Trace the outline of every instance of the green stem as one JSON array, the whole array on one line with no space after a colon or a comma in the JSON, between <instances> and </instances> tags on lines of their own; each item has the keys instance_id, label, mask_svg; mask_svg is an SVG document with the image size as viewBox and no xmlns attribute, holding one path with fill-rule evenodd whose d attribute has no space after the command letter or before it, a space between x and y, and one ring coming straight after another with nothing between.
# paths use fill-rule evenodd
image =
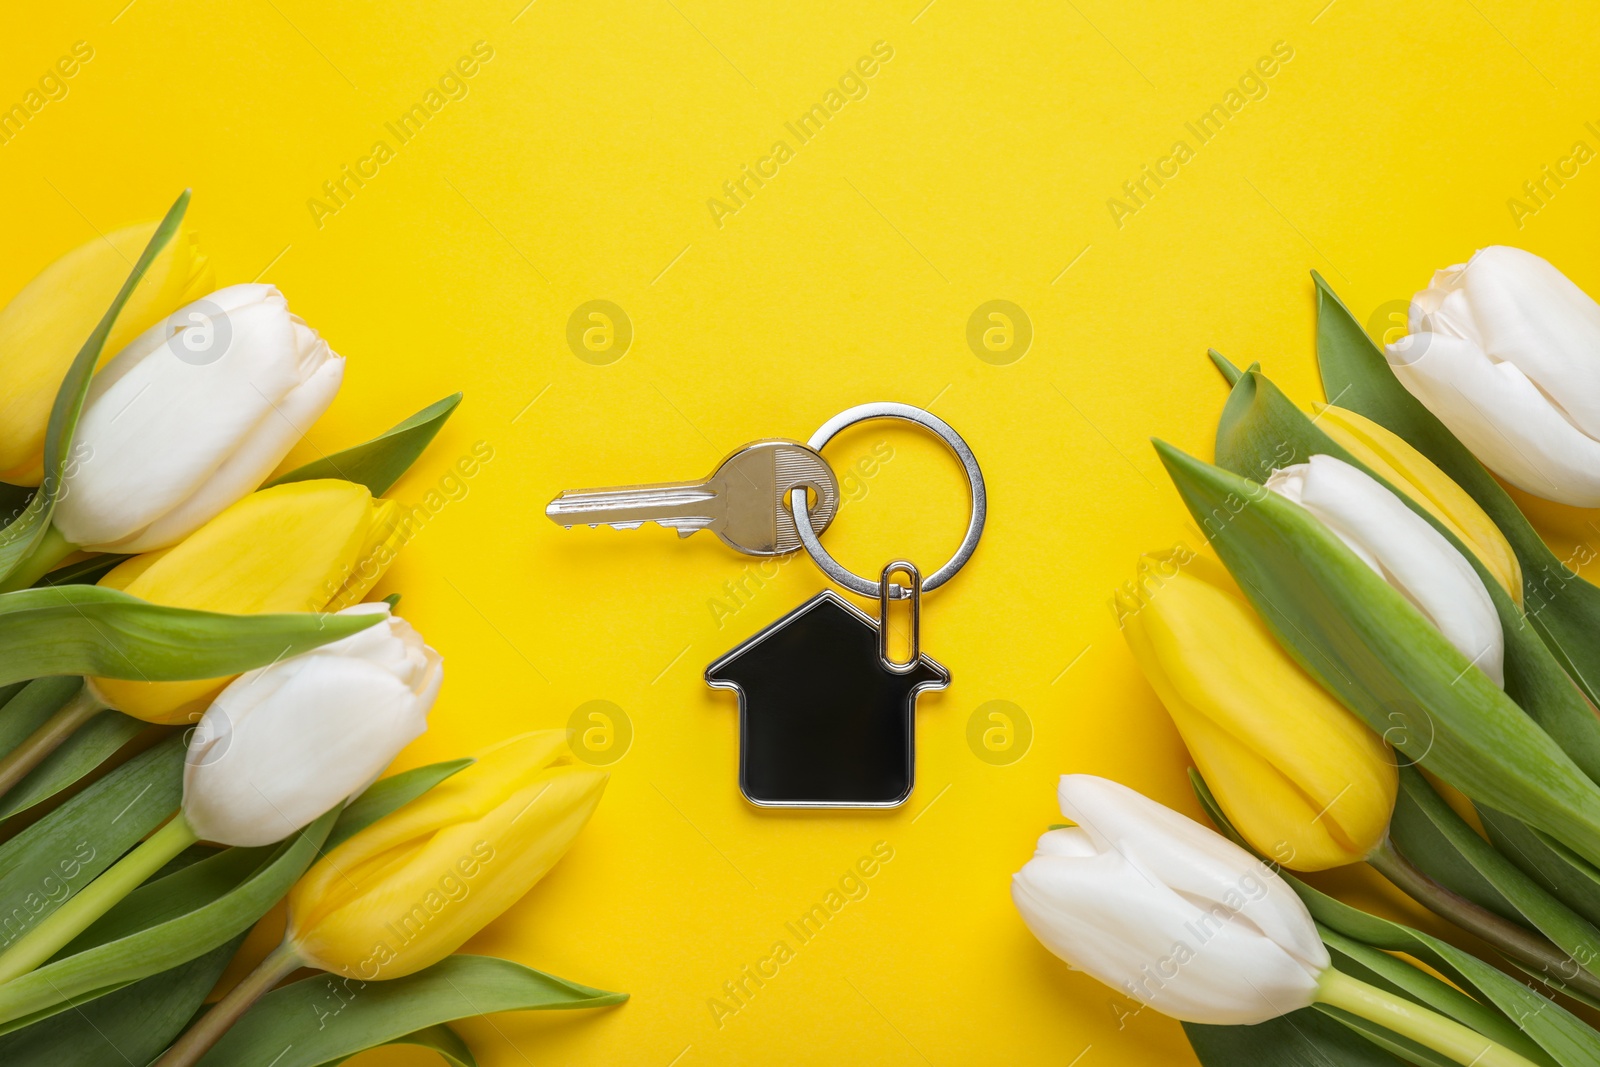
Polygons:
<instances>
[{"instance_id":1,"label":"green stem","mask_svg":"<svg viewBox=\"0 0 1600 1067\"><path fill-rule=\"evenodd\" d=\"M1600 978L1579 964L1553 942L1461 896L1428 876L1397 850L1390 839L1386 837L1367 858L1367 862L1408 895L1438 915L1481 938L1512 959L1592 997L1600 997Z\"/></svg>"},{"instance_id":2,"label":"green stem","mask_svg":"<svg viewBox=\"0 0 1600 1067\"><path fill-rule=\"evenodd\" d=\"M48 960L168 862L198 839L180 810L172 819L17 941L0 956L0 983L8 982L33 970Z\"/></svg>"},{"instance_id":3,"label":"green stem","mask_svg":"<svg viewBox=\"0 0 1600 1067\"><path fill-rule=\"evenodd\" d=\"M108 707L96 698L85 684L63 707L53 714L19 745L0 759L0 796L4 795L17 785L24 777L64 742L79 728Z\"/></svg>"},{"instance_id":4,"label":"green stem","mask_svg":"<svg viewBox=\"0 0 1600 1067\"><path fill-rule=\"evenodd\" d=\"M304 964L292 945L286 940L216 1004L209 1009L152 1067L187 1067L196 1063L259 998Z\"/></svg>"},{"instance_id":5,"label":"green stem","mask_svg":"<svg viewBox=\"0 0 1600 1067\"><path fill-rule=\"evenodd\" d=\"M79 549L68 542L52 523L29 554L17 562L13 570L0 581L0 593L8 592L29 587L54 568L60 561Z\"/></svg>"},{"instance_id":6,"label":"green stem","mask_svg":"<svg viewBox=\"0 0 1600 1067\"><path fill-rule=\"evenodd\" d=\"M1476 1067L1538 1067L1533 1061L1484 1037L1472 1029L1409 1000L1358 980L1330 967L1319 980L1317 1002L1338 1008L1389 1029L1461 1064Z\"/></svg>"}]
</instances>

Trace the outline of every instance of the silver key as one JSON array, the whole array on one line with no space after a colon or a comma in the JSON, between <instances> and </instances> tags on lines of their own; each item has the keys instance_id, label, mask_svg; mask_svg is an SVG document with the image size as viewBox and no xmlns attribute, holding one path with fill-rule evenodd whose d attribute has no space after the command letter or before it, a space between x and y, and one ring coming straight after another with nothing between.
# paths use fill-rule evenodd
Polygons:
<instances>
[{"instance_id":1,"label":"silver key","mask_svg":"<svg viewBox=\"0 0 1600 1067\"><path fill-rule=\"evenodd\" d=\"M808 516L819 535L835 517L840 500L839 481L822 455L798 441L771 439L750 443L730 454L708 478L698 481L563 492L546 506L546 516L565 528L581 525L636 529L648 520L676 530L681 538L703 529L712 529L726 545L748 555L767 556L790 552L802 546L788 502L791 490L806 486L815 492Z\"/></svg>"}]
</instances>

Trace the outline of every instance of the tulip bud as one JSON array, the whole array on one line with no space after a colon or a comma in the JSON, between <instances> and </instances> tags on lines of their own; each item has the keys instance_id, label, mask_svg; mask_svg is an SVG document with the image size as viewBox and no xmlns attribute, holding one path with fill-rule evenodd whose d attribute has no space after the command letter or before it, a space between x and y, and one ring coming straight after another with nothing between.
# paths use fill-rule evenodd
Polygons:
<instances>
[{"instance_id":1,"label":"tulip bud","mask_svg":"<svg viewBox=\"0 0 1600 1067\"><path fill-rule=\"evenodd\" d=\"M1354 412L1327 404L1318 410L1316 420L1318 427L1347 451L1399 491L1404 493L1456 536L1477 558L1520 607L1522 603L1523 585L1519 561L1501 530L1474 500L1430 460L1389 429Z\"/></svg>"},{"instance_id":2,"label":"tulip bud","mask_svg":"<svg viewBox=\"0 0 1600 1067\"><path fill-rule=\"evenodd\" d=\"M98 236L60 257L41 271L0 310L0 481L37 486L42 476L42 459L47 422L57 391L71 363L115 297L159 223L147 222ZM102 353L108 358L163 315L212 289L212 272L192 232L185 225L155 259L120 314Z\"/></svg>"},{"instance_id":3,"label":"tulip bud","mask_svg":"<svg viewBox=\"0 0 1600 1067\"><path fill-rule=\"evenodd\" d=\"M1257 852L1296 870L1322 870L1362 860L1385 838L1399 786L1391 748L1315 681L1280 646L1219 563L1203 555L1163 569L1169 576L1123 613L1124 635L1145 675L1169 713L1197 767L1230 820Z\"/></svg>"},{"instance_id":4,"label":"tulip bud","mask_svg":"<svg viewBox=\"0 0 1600 1067\"><path fill-rule=\"evenodd\" d=\"M1265 486L1305 508L1424 615L1451 644L1498 685L1504 687L1503 635L1493 602L1473 566L1441 534L1380 483L1362 471L1334 457L1318 453L1308 462L1273 471Z\"/></svg>"},{"instance_id":5,"label":"tulip bud","mask_svg":"<svg viewBox=\"0 0 1600 1067\"><path fill-rule=\"evenodd\" d=\"M68 543L98 551L141 552L173 545L260 484L330 404L342 380L343 363L313 329L289 311L283 296L271 285L247 284L225 288L176 312L129 343L93 380L74 441L75 459L68 469L54 523Z\"/></svg>"},{"instance_id":6,"label":"tulip bud","mask_svg":"<svg viewBox=\"0 0 1600 1067\"><path fill-rule=\"evenodd\" d=\"M564 730L522 734L480 755L476 762L414 801L352 836L312 867L290 893L286 945L303 964L365 980L398 978L431 965L456 949L525 894L562 856L596 808L609 775L571 763Z\"/></svg>"},{"instance_id":7,"label":"tulip bud","mask_svg":"<svg viewBox=\"0 0 1600 1067\"><path fill-rule=\"evenodd\" d=\"M1058 793L1062 813L1078 825L1043 834L1034 857L1012 879L1012 897L1028 928L1053 954L1142 1003L1183 1021L1232 1025L1260 1023L1314 1003L1331 960L1306 909L1294 891L1258 859L1213 832L1119 784L1086 774L1063 776Z\"/></svg>"},{"instance_id":8,"label":"tulip bud","mask_svg":"<svg viewBox=\"0 0 1600 1067\"><path fill-rule=\"evenodd\" d=\"M191 738L184 775L183 814L199 839L230 845L258 846L284 839L372 782L408 743L423 733L442 681L442 659L405 620L390 615L384 622L301 655L241 675L222 692L205 713ZM345 614L389 613L386 604L352 606Z\"/></svg>"},{"instance_id":9,"label":"tulip bud","mask_svg":"<svg viewBox=\"0 0 1600 1067\"><path fill-rule=\"evenodd\" d=\"M1412 297L1409 335L1386 347L1386 355L1398 380L1496 474L1536 496L1580 507L1600 507L1600 306L1551 264L1530 252L1496 245L1477 251L1467 263L1436 272L1429 287Z\"/></svg>"},{"instance_id":10,"label":"tulip bud","mask_svg":"<svg viewBox=\"0 0 1600 1067\"><path fill-rule=\"evenodd\" d=\"M240 614L335 610L356 602L375 583L403 532L398 523L400 508L394 501L374 500L364 485L333 479L289 483L255 492L231 506L174 547L125 560L98 583L162 605ZM146 721L166 723L190 722L230 680L226 678L176 682L148 682L95 678L90 683L95 695L109 706Z\"/></svg>"}]
</instances>

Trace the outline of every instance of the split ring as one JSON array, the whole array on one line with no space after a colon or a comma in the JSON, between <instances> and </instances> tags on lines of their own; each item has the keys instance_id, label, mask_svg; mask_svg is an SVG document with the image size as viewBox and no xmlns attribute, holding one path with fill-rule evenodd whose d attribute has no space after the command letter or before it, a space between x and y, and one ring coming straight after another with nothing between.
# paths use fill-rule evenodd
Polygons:
<instances>
[{"instance_id":1,"label":"split ring","mask_svg":"<svg viewBox=\"0 0 1600 1067\"><path fill-rule=\"evenodd\" d=\"M945 583L965 565L974 553L983 532L987 509L986 488L981 470L971 450L959 434L945 421L921 408L897 402L874 402L851 408L831 418L811 436L808 446L819 453L841 430L858 423L875 419L892 418L910 422L935 433L961 463L967 476L970 500L970 514L966 532L953 557L921 582L921 592L929 592ZM880 583L855 574L838 563L822 545L809 517L807 491L802 487L791 492L791 508L802 544L816 565L836 583L863 596L905 599L913 594L910 588L892 582L885 590Z\"/></svg>"}]
</instances>

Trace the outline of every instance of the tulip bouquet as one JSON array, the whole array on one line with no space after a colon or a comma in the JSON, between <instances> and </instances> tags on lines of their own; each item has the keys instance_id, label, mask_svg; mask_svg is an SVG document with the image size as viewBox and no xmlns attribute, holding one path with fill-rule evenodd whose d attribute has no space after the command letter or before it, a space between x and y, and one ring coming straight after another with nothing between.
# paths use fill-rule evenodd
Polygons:
<instances>
[{"instance_id":1,"label":"tulip bouquet","mask_svg":"<svg viewBox=\"0 0 1600 1067\"><path fill-rule=\"evenodd\" d=\"M489 1011L601 1007L626 999L503 960L455 951L525 894L567 850L599 803L607 775L573 763L563 730L512 737L478 756L382 776L392 759L424 731L443 679L442 657L394 610L399 597L362 602L412 532L405 508L383 496L433 439L461 396L434 403L376 438L273 478L291 447L332 403L344 363L270 284L218 288L185 223L187 192L160 222L118 231L62 256L0 312L0 734L0 1061L8 1064L319 1065L394 1041L427 1047L455 1065L474 1061L449 1021ZM286 899L289 921L281 945L206 1007L249 931Z\"/></svg>"},{"instance_id":2,"label":"tulip bouquet","mask_svg":"<svg viewBox=\"0 0 1600 1067\"><path fill-rule=\"evenodd\" d=\"M1519 249L1490 248L1441 273L1411 302L1410 333L1380 350L1319 276L1317 354L1329 403L1301 410L1254 365L1244 369L1210 353L1230 387L1210 464L1157 440L1157 452L1208 544L1149 557L1113 601L1126 641L1190 750L1196 794L1227 840L1117 785L1068 776L1059 799L1073 826L1048 832L1012 887L1027 925L1058 955L1147 1005L1183 1020L1202 1062L1476 1064L1600 1064L1600 1035L1562 1004L1600 1004L1600 591L1548 548L1502 483L1568 507L1600 506L1600 306L1547 262ZM1291 876L1365 862L1419 904L1478 938L1492 966L1448 943L1347 906Z\"/></svg>"}]
</instances>

